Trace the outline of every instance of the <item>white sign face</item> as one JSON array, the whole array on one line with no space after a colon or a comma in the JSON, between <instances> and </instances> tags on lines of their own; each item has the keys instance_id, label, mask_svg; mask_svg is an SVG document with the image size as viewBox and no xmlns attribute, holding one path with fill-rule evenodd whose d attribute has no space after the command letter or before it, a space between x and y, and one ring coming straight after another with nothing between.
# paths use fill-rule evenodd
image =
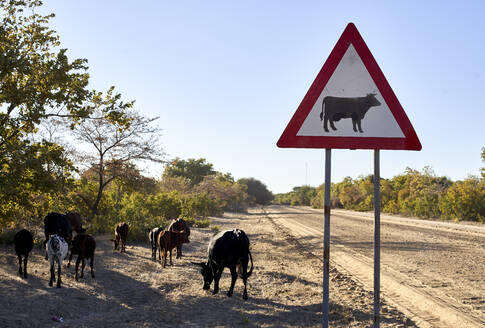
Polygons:
<instances>
[{"instance_id":1,"label":"white sign face","mask_svg":"<svg viewBox=\"0 0 485 328\"><path fill-rule=\"evenodd\" d=\"M351 43L346 52L308 115L298 131L297 136L357 137L405 138L405 136L395 119L392 113L354 47Z\"/></svg>"}]
</instances>

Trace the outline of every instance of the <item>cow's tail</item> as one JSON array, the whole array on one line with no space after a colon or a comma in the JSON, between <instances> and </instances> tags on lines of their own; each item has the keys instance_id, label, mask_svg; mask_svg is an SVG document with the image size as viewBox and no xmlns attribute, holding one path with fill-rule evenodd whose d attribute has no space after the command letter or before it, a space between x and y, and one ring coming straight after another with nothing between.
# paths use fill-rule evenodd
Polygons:
<instances>
[{"instance_id":1,"label":"cow's tail","mask_svg":"<svg viewBox=\"0 0 485 328\"><path fill-rule=\"evenodd\" d=\"M248 250L248 252L251 262L251 267L248 273L247 272L247 277L248 279L251 275L253 271L253 261L252 256L250 250Z\"/></svg>"},{"instance_id":2,"label":"cow's tail","mask_svg":"<svg viewBox=\"0 0 485 328\"><path fill-rule=\"evenodd\" d=\"M322 122L324 115L325 101L325 97L322 102L322 110L320 114L320 119Z\"/></svg>"}]
</instances>

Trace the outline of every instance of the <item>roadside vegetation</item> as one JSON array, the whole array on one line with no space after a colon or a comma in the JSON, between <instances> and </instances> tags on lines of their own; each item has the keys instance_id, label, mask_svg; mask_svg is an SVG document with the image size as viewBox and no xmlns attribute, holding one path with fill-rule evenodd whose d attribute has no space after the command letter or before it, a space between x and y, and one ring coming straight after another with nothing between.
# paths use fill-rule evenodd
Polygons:
<instances>
[{"instance_id":1,"label":"roadside vegetation","mask_svg":"<svg viewBox=\"0 0 485 328\"><path fill-rule=\"evenodd\" d=\"M264 184L253 178L235 180L230 173L217 172L205 159L169 159L159 143L161 130L157 124L158 118L145 117L136 108L134 100L127 100L111 85L104 91L89 89L89 70L87 58L71 59L67 49L62 48L59 35L48 26L55 14L41 15L42 2L37 0L14 1L0 0L0 131L0 242L9 242L18 226L39 231L46 213L76 211L86 218L86 225L91 233L111 233L116 222L125 221L130 225L130 238L145 240L147 231L156 226L165 226L171 218L184 217L192 226L207 227L211 224L210 216L220 215L225 211L244 211L249 205L269 203L273 197ZM162 177L149 177L150 173L139 169L148 162L165 166Z\"/></svg>"},{"instance_id":2,"label":"roadside vegetation","mask_svg":"<svg viewBox=\"0 0 485 328\"><path fill-rule=\"evenodd\" d=\"M87 58L71 59L67 49L62 48L59 35L48 26L54 15L40 15L42 2L37 0L14 1L0 0L0 160L0 242L8 242L16 229L24 227L35 231L39 230L47 213L74 211L86 218L86 225L91 233L111 233L116 222L125 221L130 225L130 238L145 240L147 231L156 226L164 226L174 217L184 217L192 226L207 227L211 225L210 217L220 215L225 211L245 211L248 206L269 204L310 205L316 208L323 208L323 186L316 188L308 186L296 187L290 193L273 196L264 183L254 178L234 179L230 173L219 172L204 158L194 159L169 158L160 145L160 129L157 117L145 117L136 108L134 100L127 100L111 85L104 91L89 89L89 70ZM409 169L394 178L381 180L383 211L423 217L435 217L458 220L485 221L485 167L480 176L454 182L445 177L437 177L428 167L421 171ZM349 178L332 185L332 206L362 211L372 210L372 175L355 179ZM165 166L162 176L154 177L139 168L149 162ZM481 155L485 162L485 148Z\"/></svg>"},{"instance_id":3,"label":"roadside vegetation","mask_svg":"<svg viewBox=\"0 0 485 328\"><path fill-rule=\"evenodd\" d=\"M381 179L380 185L381 189L381 210L386 213L399 214L424 218L434 218L470 221L485 223L485 167L481 169L481 176L470 176L462 181L452 181L444 176L438 177L428 166L421 171L407 168L405 172L390 179ZM359 211L373 211L373 174L355 179L347 177L341 182L331 184L331 207L340 208ZM288 205L304 205L323 209L324 184L316 188L309 186L294 187L291 192L275 195L274 203ZM485 165L485 146L480 155Z\"/></svg>"}]
</instances>

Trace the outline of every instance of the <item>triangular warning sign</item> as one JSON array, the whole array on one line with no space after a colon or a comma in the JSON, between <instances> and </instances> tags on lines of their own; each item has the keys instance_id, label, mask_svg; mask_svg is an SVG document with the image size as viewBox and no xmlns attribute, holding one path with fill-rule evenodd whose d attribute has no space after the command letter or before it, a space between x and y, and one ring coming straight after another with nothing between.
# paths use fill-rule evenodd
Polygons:
<instances>
[{"instance_id":1,"label":"triangular warning sign","mask_svg":"<svg viewBox=\"0 0 485 328\"><path fill-rule=\"evenodd\" d=\"M421 144L411 124L399 102L371 53L354 24L349 23L281 136L277 143L278 147L291 148L329 148L352 149L382 149L421 150Z\"/></svg>"}]
</instances>

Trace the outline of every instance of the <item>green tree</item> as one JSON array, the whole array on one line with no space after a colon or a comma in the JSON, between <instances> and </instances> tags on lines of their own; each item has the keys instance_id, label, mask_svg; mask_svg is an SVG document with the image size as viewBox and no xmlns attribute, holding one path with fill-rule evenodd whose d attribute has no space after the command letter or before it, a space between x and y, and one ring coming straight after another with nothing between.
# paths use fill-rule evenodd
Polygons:
<instances>
[{"instance_id":1,"label":"green tree","mask_svg":"<svg viewBox=\"0 0 485 328\"><path fill-rule=\"evenodd\" d=\"M485 183L481 182L477 177L469 177L463 181L459 181L454 183L439 200L439 206L445 218L457 220L479 221L480 222L485 223Z\"/></svg>"},{"instance_id":2,"label":"green tree","mask_svg":"<svg viewBox=\"0 0 485 328\"><path fill-rule=\"evenodd\" d=\"M204 158L183 160L177 157L166 165L164 172L162 176L162 180L168 177L181 177L189 180L192 187L198 184L203 180L205 176L212 175L216 173L213 169L213 165L211 163L207 163Z\"/></svg>"},{"instance_id":3,"label":"green tree","mask_svg":"<svg viewBox=\"0 0 485 328\"><path fill-rule=\"evenodd\" d=\"M55 15L40 15L35 13L36 9L41 6L43 2L34 0L16 1L0 0L0 115L0 200L2 204L0 208L0 220L5 221L15 217L19 212L21 216L33 215L31 209L39 205L34 199L47 198L38 196L48 192L52 198L56 193L63 192L72 170L72 164L65 155L63 147L33 136L37 131L40 123L48 117L67 117L74 119L87 116L90 112L82 105L89 93L86 89L88 82L86 59L68 60L67 50L61 48L58 34L48 27L49 20Z\"/></svg>"},{"instance_id":4,"label":"green tree","mask_svg":"<svg viewBox=\"0 0 485 328\"><path fill-rule=\"evenodd\" d=\"M158 118L145 118L132 109L133 102L126 103L120 100L120 94L114 94L112 88L104 95L96 92L91 99L90 103L95 117L82 120L74 127L73 133L77 140L89 146L91 151L85 152L78 151L78 159L84 163L96 178L97 182L97 190L94 197L88 194L81 193L77 194L90 209L90 219L98 214L98 207L106 187L114 180L121 177L126 177L133 169L134 161L144 161L163 162L164 153L158 143L158 128L152 127L152 123Z\"/></svg>"},{"instance_id":5,"label":"green tree","mask_svg":"<svg viewBox=\"0 0 485 328\"><path fill-rule=\"evenodd\" d=\"M482 161L483 162L485 163L485 146L484 148L483 146L481 155ZM481 168L481 175L482 179L485 179L485 167Z\"/></svg>"},{"instance_id":6,"label":"green tree","mask_svg":"<svg viewBox=\"0 0 485 328\"><path fill-rule=\"evenodd\" d=\"M274 198L273 194L268 190L266 185L260 181L254 178L242 178L237 181L237 183L246 187L246 191L249 196L253 197L255 204L265 205L269 204Z\"/></svg>"},{"instance_id":7,"label":"green tree","mask_svg":"<svg viewBox=\"0 0 485 328\"><path fill-rule=\"evenodd\" d=\"M453 183L447 177L437 177L430 167L425 167L421 172L407 168L404 174L394 177L391 181L397 194L397 205L401 214L412 215L420 217L440 217L441 213L439 206L439 199Z\"/></svg>"},{"instance_id":8,"label":"green tree","mask_svg":"<svg viewBox=\"0 0 485 328\"><path fill-rule=\"evenodd\" d=\"M205 193L196 193L184 196L182 199L182 207L181 214L184 218L193 219L201 218L204 219L210 216L215 216L222 215L223 211L219 203L215 200Z\"/></svg>"},{"instance_id":9,"label":"green tree","mask_svg":"<svg viewBox=\"0 0 485 328\"><path fill-rule=\"evenodd\" d=\"M298 187L294 187L293 190L293 194L291 198L291 205L296 206L310 206L312 201L316 195L318 193L317 192L316 188L310 186L304 185L305 186Z\"/></svg>"},{"instance_id":10,"label":"green tree","mask_svg":"<svg viewBox=\"0 0 485 328\"><path fill-rule=\"evenodd\" d=\"M194 192L207 194L212 199L219 204L222 210L235 210L237 211L245 209L243 205L248 197L245 186L235 182L233 178L230 174L223 174L218 172L214 175L206 176L198 185L194 187Z\"/></svg>"}]
</instances>

